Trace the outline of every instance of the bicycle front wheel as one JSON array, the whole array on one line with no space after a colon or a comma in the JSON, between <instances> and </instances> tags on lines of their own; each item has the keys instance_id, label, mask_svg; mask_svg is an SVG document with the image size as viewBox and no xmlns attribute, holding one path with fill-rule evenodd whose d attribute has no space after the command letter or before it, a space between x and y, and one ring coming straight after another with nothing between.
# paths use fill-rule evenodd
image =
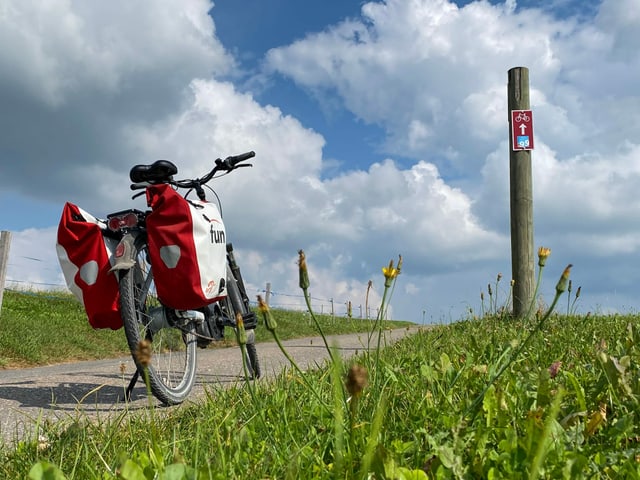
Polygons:
<instances>
[{"instance_id":1,"label":"bicycle front wheel","mask_svg":"<svg viewBox=\"0 0 640 480\"><path fill-rule=\"evenodd\" d=\"M151 266L148 261L148 245L139 237L135 244L136 252L136 262L133 267L121 274L119 286L121 313L128 344L138 371L144 380L147 377L151 391L156 398L166 405L174 405L183 402L189 394L195 382L197 345L194 322L182 322L178 325L166 319L168 312L161 304L157 297ZM150 346L150 353L144 350L145 345Z\"/></svg>"}]
</instances>

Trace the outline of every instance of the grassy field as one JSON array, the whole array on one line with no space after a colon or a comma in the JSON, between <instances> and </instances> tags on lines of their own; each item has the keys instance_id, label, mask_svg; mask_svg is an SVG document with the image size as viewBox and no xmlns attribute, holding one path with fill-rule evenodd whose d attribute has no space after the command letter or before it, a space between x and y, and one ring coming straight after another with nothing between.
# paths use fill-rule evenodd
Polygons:
<instances>
[{"instance_id":1,"label":"grassy field","mask_svg":"<svg viewBox=\"0 0 640 480\"><path fill-rule=\"evenodd\" d=\"M528 321L487 314L483 318L463 320L446 326L434 326L380 351L363 352L345 364L335 361L316 371L300 374L292 366L271 382L249 383L228 389L214 388L201 404L168 409L149 409L91 422L82 416L54 424L42 425L40 438L22 440L15 448L0 447L0 478L28 478L85 479L304 479L549 478L640 478L640 335L637 316L534 315ZM287 328L280 312L274 312L281 337ZM20 308L12 306L7 315L17 315ZM382 326L374 325L374 335Z\"/></svg>"}]
</instances>

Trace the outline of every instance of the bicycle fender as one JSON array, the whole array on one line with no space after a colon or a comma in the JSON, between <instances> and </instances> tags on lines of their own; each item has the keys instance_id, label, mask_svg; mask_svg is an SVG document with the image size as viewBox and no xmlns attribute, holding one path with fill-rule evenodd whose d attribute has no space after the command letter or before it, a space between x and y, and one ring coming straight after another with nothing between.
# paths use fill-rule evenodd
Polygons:
<instances>
[{"instance_id":1,"label":"bicycle fender","mask_svg":"<svg viewBox=\"0 0 640 480\"><path fill-rule=\"evenodd\" d=\"M114 256L114 263L110 271L111 272L122 270L127 270L133 267L136 263L134 243L135 239L131 233L127 233L123 237L116 248Z\"/></svg>"}]
</instances>

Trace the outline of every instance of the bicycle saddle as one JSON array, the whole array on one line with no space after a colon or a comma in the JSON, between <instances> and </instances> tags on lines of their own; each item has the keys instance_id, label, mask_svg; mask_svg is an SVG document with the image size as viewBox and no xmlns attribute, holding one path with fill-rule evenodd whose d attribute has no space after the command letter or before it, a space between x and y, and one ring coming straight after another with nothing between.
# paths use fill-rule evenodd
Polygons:
<instances>
[{"instance_id":1,"label":"bicycle saddle","mask_svg":"<svg viewBox=\"0 0 640 480\"><path fill-rule=\"evenodd\" d=\"M147 182L152 183L161 183L171 179L171 177L178 172L176 165L167 160L156 160L155 162L149 165L135 165L130 172L130 180L135 183Z\"/></svg>"}]
</instances>

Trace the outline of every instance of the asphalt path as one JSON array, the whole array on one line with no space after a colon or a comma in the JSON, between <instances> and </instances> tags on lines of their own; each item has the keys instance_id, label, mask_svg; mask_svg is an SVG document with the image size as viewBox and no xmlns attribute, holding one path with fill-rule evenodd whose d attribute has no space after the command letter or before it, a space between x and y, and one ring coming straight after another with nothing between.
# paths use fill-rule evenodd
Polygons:
<instances>
[{"instance_id":1,"label":"asphalt path","mask_svg":"<svg viewBox=\"0 0 640 480\"><path fill-rule=\"evenodd\" d=\"M149 403L145 387L140 381L133 391L131 401L126 404L123 400L124 392L135 369L131 356L106 360L81 362L24 369L10 369L0 370L0 434L5 444L12 444L18 440L38 437L38 426L47 421L71 421L83 415L97 418L120 413L126 409L131 412L145 408ZM242 373L242 362L239 347L198 349L197 381L194 390L185 404L196 402L201 398L207 385L234 385L244 381ZM286 350L301 368L306 369L323 365L329 356L321 337L307 337L283 342ZM266 381L290 365L276 343L256 343L262 374L262 381ZM369 345L373 349L377 344L377 334L370 341L367 333L327 337L328 343L339 351L344 358L364 351ZM382 343L383 347L417 331L416 327L390 330L385 331ZM154 399L153 404L162 405Z\"/></svg>"}]
</instances>

